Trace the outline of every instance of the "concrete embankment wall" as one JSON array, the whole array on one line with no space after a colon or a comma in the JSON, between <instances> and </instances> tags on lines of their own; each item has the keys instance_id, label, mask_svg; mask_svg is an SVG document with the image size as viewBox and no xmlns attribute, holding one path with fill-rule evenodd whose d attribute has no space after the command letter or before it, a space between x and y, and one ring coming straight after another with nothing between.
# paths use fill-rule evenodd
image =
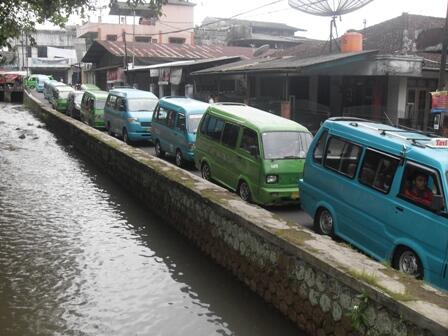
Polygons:
<instances>
[{"instance_id":1,"label":"concrete embankment wall","mask_svg":"<svg viewBox=\"0 0 448 336\"><path fill-rule=\"evenodd\" d=\"M448 296L403 275L341 244L320 236L293 223L288 222L259 207L246 204L233 194L200 178L139 150L53 110L44 107L32 97L25 96L25 104L35 112L51 131L66 139L107 174L145 204L151 210L180 231L215 261L229 270L252 290L272 304L309 335L448 335Z\"/></svg>"}]
</instances>

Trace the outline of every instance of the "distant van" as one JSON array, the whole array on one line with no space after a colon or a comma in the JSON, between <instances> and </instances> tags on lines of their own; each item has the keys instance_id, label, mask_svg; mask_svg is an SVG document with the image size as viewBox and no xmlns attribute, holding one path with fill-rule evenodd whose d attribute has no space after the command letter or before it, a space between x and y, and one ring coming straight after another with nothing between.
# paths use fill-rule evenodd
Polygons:
<instances>
[{"instance_id":1,"label":"distant van","mask_svg":"<svg viewBox=\"0 0 448 336\"><path fill-rule=\"evenodd\" d=\"M68 97L69 93L74 91L75 90L71 87L66 85L60 85L56 86L52 86L51 89L51 93L49 99L49 101L54 109L55 109L62 112L66 112L68 105Z\"/></svg>"},{"instance_id":2,"label":"distant van","mask_svg":"<svg viewBox=\"0 0 448 336\"><path fill-rule=\"evenodd\" d=\"M84 122L93 127L98 128L105 128L104 115L104 109L107 97L108 97L108 92L99 90L93 90L91 91L85 91L82 97L81 104L80 119Z\"/></svg>"},{"instance_id":3,"label":"distant van","mask_svg":"<svg viewBox=\"0 0 448 336\"><path fill-rule=\"evenodd\" d=\"M237 192L244 201L250 201L263 205L275 205L299 202L299 194L298 181L302 176L305 157L313 136L306 128L295 122L243 104L231 103L218 103L210 106L201 121L197 135L194 159L196 167L201 170L201 174L204 179L216 181L232 190Z\"/></svg>"},{"instance_id":4,"label":"distant van","mask_svg":"<svg viewBox=\"0 0 448 336\"><path fill-rule=\"evenodd\" d=\"M186 161L193 162L193 153L195 144L197 128L202 116L208 108L209 104L186 97L165 97L160 100L158 105L155 110L151 129L152 137L155 147L155 153L157 157L162 157L166 154L175 156L175 162L177 166L182 167Z\"/></svg>"},{"instance_id":5,"label":"distant van","mask_svg":"<svg viewBox=\"0 0 448 336\"><path fill-rule=\"evenodd\" d=\"M448 289L448 215L447 211L448 171L448 139L429 136L425 134L357 119L332 118L325 122L316 135L308 153L303 178L300 182L301 197L304 210L314 218L315 230L322 234L341 237L377 260L390 262L393 267L417 278L421 278L441 288Z\"/></svg>"},{"instance_id":6,"label":"distant van","mask_svg":"<svg viewBox=\"0 0 448 336\"><path fill-rule=\"evenodd\" d=\"M106 104L104 117L107 131L110 135L115 134L121 137L126 143L130 144L135 141L143 141L141 140L151 141L151 136L150 128L154 110L158 102L158 98L151 92L139 90L131 88L118 88L110 91Z\"/></svg>"},{"instance_id":7,"label":"distant van","mask_svg":"<svg viewBox=\"0 0 448 336\"><path fill-rule=\"evenodd\" d=\"M58 86L67 86L63 83L55 80L50 79L48 80L44 80L44 87L43 91L44 97L45 99L49 100L53 93L52 88Z\"/></svg>"}]
</instances>

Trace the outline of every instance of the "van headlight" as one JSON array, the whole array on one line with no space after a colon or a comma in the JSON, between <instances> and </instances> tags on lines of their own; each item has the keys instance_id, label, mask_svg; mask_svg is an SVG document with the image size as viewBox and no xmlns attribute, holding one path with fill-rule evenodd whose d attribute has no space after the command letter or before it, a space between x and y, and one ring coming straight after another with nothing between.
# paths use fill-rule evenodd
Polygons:
<instances>
[{"instance_id":1,"label":"van headlight","mask_svg":"<svg viewBox=\"0 0 448 336\"><path fill-rule=\"evenodd\" d=\"M266 183L269 184L277 183L278 181L278 176L276 175L267 175L266 178Z\"/></svg>"},{"instance_id":2,"label":"van headlight","mask_svg":"<svg viewBox=\"0 0 448 336\"><path fill-rule=\"evenodd\" d=\"M127 121L130 123L134 122L138 122L138 118L137 118L129 117L131 118L127 118Z\"/></svg>"}]
</instances>

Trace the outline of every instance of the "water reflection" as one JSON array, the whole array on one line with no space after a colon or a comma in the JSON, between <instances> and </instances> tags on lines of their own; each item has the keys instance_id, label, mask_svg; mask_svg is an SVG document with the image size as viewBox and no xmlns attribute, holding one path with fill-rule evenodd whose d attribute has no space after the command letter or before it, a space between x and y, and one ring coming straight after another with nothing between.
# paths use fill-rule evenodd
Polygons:
<instances>
[{"instance_id":1,"label":"water reflection","mask_svg":"<svg viewBox=\"0 0 448 336\"><path fill-rule=\"evenodd\" d=\"M165 223L153 216L109 179L79 157L75 151L48 132L31 114L19 107L0 105L0 335L265 335L298 335L294 326L203 255L193 246Z\"/></svg>"}]
</instances>

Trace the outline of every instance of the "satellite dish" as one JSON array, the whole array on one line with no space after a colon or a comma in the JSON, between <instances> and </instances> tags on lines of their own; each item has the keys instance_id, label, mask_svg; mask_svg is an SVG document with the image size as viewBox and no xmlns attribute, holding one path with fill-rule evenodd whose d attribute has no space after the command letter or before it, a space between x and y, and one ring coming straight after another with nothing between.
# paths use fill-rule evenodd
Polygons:
<instances>
[{"instance_id":1,"label":"satellite dish","mask_svg":"<svg viewBox=\"0 0 448 336\"><path fill-rule=\"evenodd\" d=\"M373 1L374 0L288 0L288 4L293 8L298 10L312 15L323 16L327 16L332 18L330 24L330 52L332 48L332 42L336 39L333 33L333 29L335 30L337 36L336 18L348 13L352 12L364 6Z\"/></svg>"},{"instance_id":2,"label":"satellite dish","mask_svg":"<svg viewBox=\"0 0 448 336\"><path fill-rule=\"evenodd\" d=\"M255 57L257 57L261 55L267 51L269 50L270 46L267 44L265 44L259 47L254 50L253 55Z\"/></svg>"}]
</instances>

